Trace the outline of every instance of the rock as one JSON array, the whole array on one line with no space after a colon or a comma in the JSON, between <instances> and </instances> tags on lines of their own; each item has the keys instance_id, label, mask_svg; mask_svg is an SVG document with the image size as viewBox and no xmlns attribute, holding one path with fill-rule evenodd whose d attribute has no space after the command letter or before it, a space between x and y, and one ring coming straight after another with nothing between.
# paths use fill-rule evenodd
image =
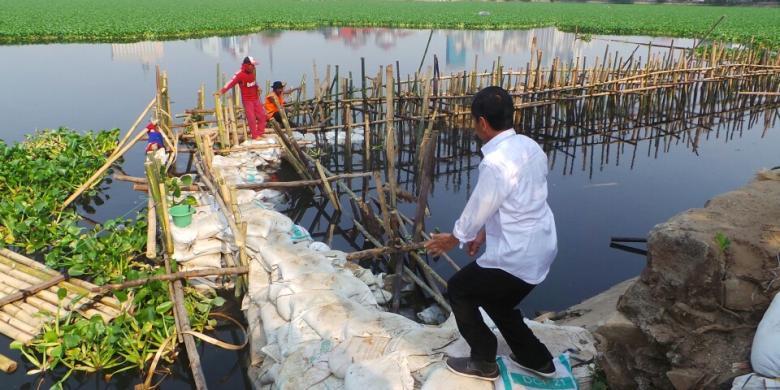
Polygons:
<instances>
[{"instance_id":1,"label":"rock","mask_svg":"<svg viewBox=\"0 0 780 390\"><path fill-rule=\"evenodd\" d=\"M440 324L447 320L448 313L444 312L438 305L434 304L419 312L415 315L425 324L435 325Z\"/></svg>"},{"instance_id":2,"label":"rock","mask_svg":"<svg viewBox=\"0 0 780 390\"><path fill-rule=\"evenodd\" d=\"M557 314L551 318L556 324L583 327L592 332L604 324L606 320L610 319L617 310L617 304L618 300L625 292L638 278L631 278L620 283L597 295L569 308L564 311Z\"/></svg>"},{"instance_id":3,"label":"rock","mask_svg":"<svg viewBox=\"0 0 780 390\"><path fill-rule=\"evenodd\" d=\"M771 270L778 267L777 255L780 251L780 240L775 236L780 229L780 182L777 175L763 175L760 179L737 190L715 197L704 208L686 211L655 227L648 236L648 263L638 280L629 287L618 302L619 314L611 317L595 332L599 341L600 362L611 385L616 388L674 388L678 389L727 387L734 377L744 372L733 368L747 360L756 326L772 297L780 288Z\"/></svg>"},{"instance_id":4,"label":"rock","mask_svg":"<svg viewBox=\"0 0 780 390\"><path fill-rule=\"evenodd\" d=\"M676 369L674 370L668 371L666 375L674 387L675 390L687 390L699 388L701 387L701 382L706 374L699 370L693 369Z\"/></svg>"}]
</instances>

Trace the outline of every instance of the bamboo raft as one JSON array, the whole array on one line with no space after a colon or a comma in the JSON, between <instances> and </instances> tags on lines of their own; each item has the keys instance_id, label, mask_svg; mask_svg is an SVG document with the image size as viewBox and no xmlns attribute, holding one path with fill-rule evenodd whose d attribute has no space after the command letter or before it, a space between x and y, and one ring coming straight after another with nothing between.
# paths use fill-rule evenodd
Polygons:
<instances>
[{"instance_id":1,"label":"bamboo raft","mask_svg":"<svg viewBox=\"0 0 780 390\"><path fill-rule=\"evenodd\" d=\"M122 313L119 301L112 297L103 297L91 291L98 286L75 278L68 278L32 259L6 249L0 249L0 332L12 339L25 343L32 340L39 333L45 323L54 319L58 311L61 317L74 310L88 318L97 314L107 322ZM61 287L68 292L63 300L58 299L58 291Z\"/></svg>"}]
</instances>

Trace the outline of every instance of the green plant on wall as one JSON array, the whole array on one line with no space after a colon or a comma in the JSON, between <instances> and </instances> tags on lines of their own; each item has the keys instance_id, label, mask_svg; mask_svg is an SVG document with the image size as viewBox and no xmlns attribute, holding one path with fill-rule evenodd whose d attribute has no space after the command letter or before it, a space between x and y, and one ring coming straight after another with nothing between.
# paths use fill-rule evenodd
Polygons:
<instances>
[{"instance_id":1,"label":"green plant on wall","mask_svg":"<svg viewBox=\"0 0 780 390\"><path fill-rule=\"evenodd\" d=\"M731 242L729 238L725 236L722 232L717 232L714 237L714 239L719 248L721 252L725 254L728 250L730 248Z\"/></svg>"}]
</instances>

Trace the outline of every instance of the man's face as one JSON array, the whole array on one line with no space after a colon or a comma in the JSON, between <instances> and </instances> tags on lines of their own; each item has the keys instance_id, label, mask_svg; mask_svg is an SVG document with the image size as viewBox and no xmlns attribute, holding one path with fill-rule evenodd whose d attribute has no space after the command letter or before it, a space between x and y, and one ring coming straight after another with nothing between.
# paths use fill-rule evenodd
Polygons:
<instances>
[{"instance_id":1,"label":"man's face","mask_svg":"<svg viewBox=\"0 0 780 390\"><path fill-rule=\"evenodd\" d=\"M273 90L277 95L282 93L283 89L284 88L274 88Z\"/></svg>"},{"instance_id":2,"label":"man's face","mask_svg":"<svg viewBox=\"0 0 780 390\"><path fill-rule=\"evenodd\" d=\"M484 142L486 138L488 130L486 126L488 121L483 117L473 117L474 121L474 128L475 136L479 139Z\"/></svg>"}]
</instances>

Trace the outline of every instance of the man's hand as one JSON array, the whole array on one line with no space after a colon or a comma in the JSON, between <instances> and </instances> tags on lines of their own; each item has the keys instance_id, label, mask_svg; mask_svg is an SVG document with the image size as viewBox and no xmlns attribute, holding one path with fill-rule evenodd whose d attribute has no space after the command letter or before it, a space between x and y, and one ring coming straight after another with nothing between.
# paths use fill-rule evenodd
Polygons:
<instances>
[{"instance_id":1,"label":"man's hand","mask_svg":"<svg viewBox=\"0 0 780 390\"><path fill-rule=\"evenodd\" d=\"M459 243L458 239L454 237L451 233L441 233L439 234L433 233L430 240L425 243L425 248L431 255L435 256L439 256L443 253L447 252L455 247Z\"/></svg>"},{"instance_id":2,"label":"man's hand","mask_svg":"<svg viewBox=\"0 0 780 390\"><path fill-rule=\"evenodd\" d=\"M468 243L468 255L472 257L476 255L480 248L485 242L486 238L486 233L484 229L482 229L474 240Z\"/></svg>"},{"instance_id":3,"label":"man's hand","mask_svg":"<svg viewBox=\"0 0 780 390\"><path fill-rule=\"evenodd\" d=\"M213 93L214 96L219 97L221 94L221 92L219 91L217 91Z\"/></svg>"}]
</instances>

